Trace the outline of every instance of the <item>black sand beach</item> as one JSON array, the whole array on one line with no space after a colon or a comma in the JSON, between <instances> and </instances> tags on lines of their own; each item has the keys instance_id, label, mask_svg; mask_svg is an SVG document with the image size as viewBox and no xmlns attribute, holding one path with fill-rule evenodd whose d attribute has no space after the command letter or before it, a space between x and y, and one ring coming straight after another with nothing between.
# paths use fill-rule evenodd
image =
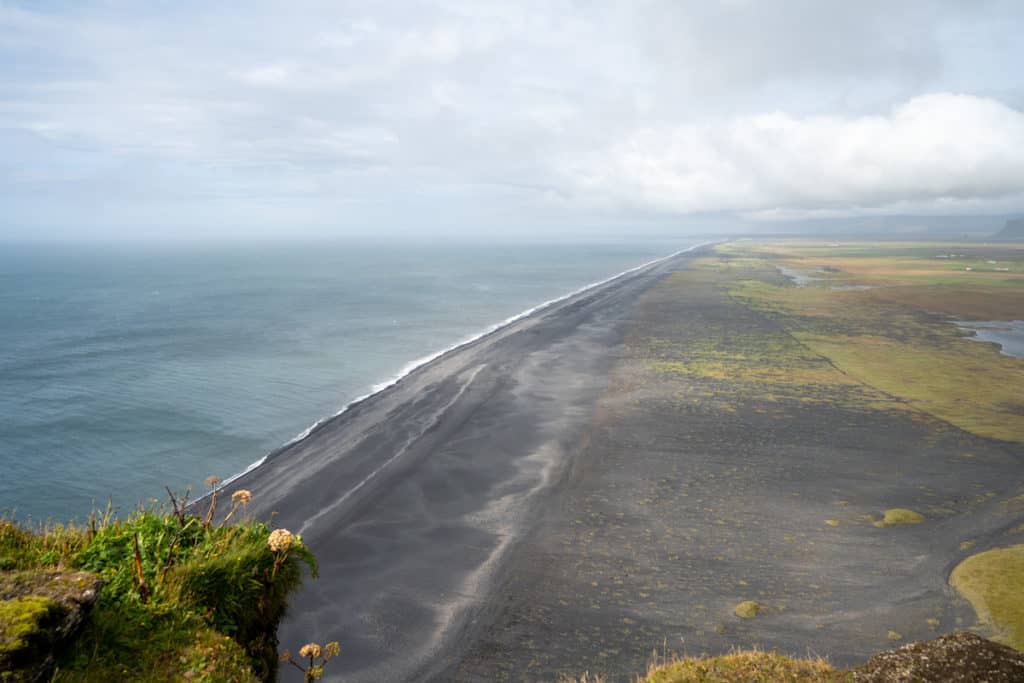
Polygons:
<instances>
[{"instance_id":1,"label":"black sand beach","mask_svg":"<svg viewBox=\"0 0 1024 683\"><path fill-rule=\"evenodd\" d=\"M546 308L420 368L396 385L350 409L226 487L251 489L255 515L302 534L320 561L320 579L308 582L279 633L282 648L339 639L343 655L329 666L328 676L348 681L495 680L555 680L560 673L602 672L619 681L642 670L653 648L697 654L756 644L794 654L816 653L846 665L892 645L896 633L907 641L973 625L973 613L947 588L947 576L969 538L973 553L991 544L1022 516L1005 505L1019 485L1020 448L974 436L926 416L860 408L843 401L844 386L820 400L730 394L730 401L712 400L730 387L698 378L662 378L649 370L633 341L646 335L698 346L725 336L775 331L773 320L734 301L713 283L673 286L667 276L690 266L684 253ZM948 511L921 524L878 529L862 519L895 507ZM767 606L753 621L734 617L733 606L750 598Z\"/></svg>"}]
</instances>

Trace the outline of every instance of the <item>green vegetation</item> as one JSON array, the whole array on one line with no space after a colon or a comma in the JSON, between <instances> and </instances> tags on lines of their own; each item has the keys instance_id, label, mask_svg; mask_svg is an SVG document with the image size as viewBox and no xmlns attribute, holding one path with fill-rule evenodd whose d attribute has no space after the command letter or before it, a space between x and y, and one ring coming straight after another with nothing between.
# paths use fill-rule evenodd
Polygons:
<instances>
[{"instance_id":1,"label":"green vegetation","mask_svg":"<svg viewBox=\"0 0 1024 683\"><path fill-rule=\"evenodd\" d=\"M880 528L884 528L892 526L910 524L917 524L924 521L925 517L919 513L910 509L898 508L894 508L885 511L883 518L873 522L874 526Z\"/></svg>"},{"instance_id":2,"label":"green vegetation","mask_svg":"<svg viewBox=\"0 0 1024 683\"><path fill-rule=\"evenodd\" d=\"M804 683L832 682L850 680L848 675L838 671L822 659L803 659L784 656L776 653L748 650L715 657L688 657L651 667L642 683L776 683L782 681L798 681Z\"/></svg>"},{"instance_id":3,"label":"green vegetation","mask_svg":"<svg viewBox=\"0 0 1024 683\"><path fill-rule=\"evenodd\" d=\"M1024 545L1009 546L980 553L967 558L956 567L950 577L950 584L970 602L981 621L990 626L999 634L998 640L1024 652L1024 562Z\"/></svg>"},{"instance_id":4,"label":"green vegetation","mask_svg":"<svg viewBox=\"0 0 1024 683\"><path fill-rule=\"evenodd\" d=\"M729 275L721 281L735 300L766 314L781 326L777 334L747 342L740 354L722 348L729 356L706 355L686 360L682 366L671 366L672 358L659 359L661 369L763 385L774 391L796 383L811 401L827 386L839 389L847 401L869 408L920 411L977 435L1013 442L1024 442L1024 403L1017 388L1024 382L1024 361L1001 354L995 347L970 340L950 319L993 320L1019 319L1024 311L1024 248L1012 246L901 244L827 244L796 242L732 243L718 247L718 256L702 259L698 266L713 280L715 272ZM778 265L815 278L804 286L795 286L776 271ZM789 338L779 354L779 339ZM724 340L726 346L737 346L737 340Z\"/></svg>"},{"instance_id":5,"label":"green vegetation","mask_svg":"<svg viewBox=\"0 0 1024 683\"><path fill-rule=\"evenodd\" d=\"M43 596L20 596L13 599L0 601L0 654L7 653L25 646L25 639L40 627L58 605L52 600Z\"/></svg>"},{"instance_id":6,"label":"green vegetation","mask_svg":"<svg viewBox=\"0 0 1024 683\"><path fill-rule=\"evenodd\" d=\"M766 402L795 401L802 403L840 403L848 407L903 408L890 397L839 371L829 360L805 345L788 330L779 325L734 329L727 322L701 321L701 335L679 334L668 323L662 333L634 337L629 340L633 353L644 361L648 370L667 379L678 378L696 381L708 391L695 394L692 386L683 398L729 411L746 397L754 395ZM702 288L726 288L735 282L734 277L776 277L775 270L750 259L739 259L743 265L710 257L696 261L697 268L673 274L646 298L647 306L657 306L660 297L691 296ZM751 288L770 285L747 279L742 282Z\"/></svg>"},{"instance_id":7,"label":"green vegetation","mask_svg":"<svg viewBox=\"0 0 1024 683\"><path fill-rule=\"evenodd\" d=\"M9 520L0 520L0 564L12 581L35 574L44 577L55 570L73 569L90 571L103 580L103 588L83 630L57 662L55 681L167 680L236 681L270 680L277 670L276 627L285 610L288 595L300 585L305 568L315 577L316 561L299 536L249 520L215 526L212 511L203 517L187 513L176 505L174 510L141 509L124 519L94 517L83 527L52 526L32 532ZM0 602L0 622L16 624L12 638L45 615L49 598L28 595ZM248 491L235 492L231 516L252 499Z\"/></svg>"},{"instance_id":8,"label":"green vegetation","mask_svg":"<svg viewBox=\"0 0 1024 683\"><path fill-rule=\"evenodd\" d=\"M739 617L745 619L751 619L757 616L763 609L762 605L755 601L748 600L740 603L734 608L734 614Z\"/></svg>"}]
</instances>

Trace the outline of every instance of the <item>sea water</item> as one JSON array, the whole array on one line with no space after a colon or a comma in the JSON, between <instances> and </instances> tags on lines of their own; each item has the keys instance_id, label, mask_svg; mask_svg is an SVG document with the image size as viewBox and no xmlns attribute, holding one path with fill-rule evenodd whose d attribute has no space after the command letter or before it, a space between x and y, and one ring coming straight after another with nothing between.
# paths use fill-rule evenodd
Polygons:
<instances>
[{"instance_id":1,"label":"sea water","mask_svg":"<svg viewBox=\"0 0 1024 683\"><path fill-rule=\"evenodd\" d=\"M164 487L201 493L206 476L230 477L354 400L395 378L417 360L450 347L537 304L689 245L683 241L579 245L391 246L361 244L165 245L0 245L0 510L21 520L80 520L109 499L122 511L142 502L164 498Z\"/></svg>"}]
</instances>

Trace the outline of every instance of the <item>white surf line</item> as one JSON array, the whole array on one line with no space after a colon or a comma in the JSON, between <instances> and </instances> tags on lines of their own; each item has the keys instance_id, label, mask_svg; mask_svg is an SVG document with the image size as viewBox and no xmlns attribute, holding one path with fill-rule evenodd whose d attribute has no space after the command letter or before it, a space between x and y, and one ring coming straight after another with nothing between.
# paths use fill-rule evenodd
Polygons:
<instances>
[{"instance_id":1,"label":"white surf line","mask_svg":"<svg viewBox=\"0 0 1024 683\"><path fill-rule=\"evenodd\" d=\"M244 470L224 479L218 488L226 486L265 463L270 455L301 441L323 424L343 414L354 406L391 387L419 368L450 352L461 348L529 316L546 307L616 280L632 273L708 245L720 242L725 240L717 240L700 243L639 265L605 279L588 284L566 294L546 301L491 326L451 346L413 361L402 368L397 375L386 381L372 386L371 391L352 400L346 404L336 413L318 420L297 435L269 453L247 466ZM194 503L202 500L210 495L208 491Z\"/></svg>"},{"instance_id":2,"label":"white surf line","mask_svg":"<svg viewBox=\"0 0 1024 683\"><path fill-rule=\"evenodd\" d=\"M390 465L403 455L416 440L437 423L443 416L462 396L475 379L481 370L485 368L487 364L481 364L474 369L468 379L459 389L453 398L438 412L431 424L416 435L412 437L390 457L363 479L336 500L306 520L299 529L300 534L305 532L307 528L317 520L346 502L349 498L360 490Z\"/></svg>"}]
</instances>

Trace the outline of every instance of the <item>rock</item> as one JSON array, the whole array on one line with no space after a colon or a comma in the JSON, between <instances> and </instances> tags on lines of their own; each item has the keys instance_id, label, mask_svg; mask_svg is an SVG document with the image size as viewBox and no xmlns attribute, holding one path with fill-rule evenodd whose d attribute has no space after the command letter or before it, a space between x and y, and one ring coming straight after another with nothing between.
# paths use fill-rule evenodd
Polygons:
<instances>
[{"instance_id":1,"label":"rock","mask_svg":"<svg viewBox=\"0 0 1024 683\"><path fill-rule=\"evenodd\" d=\"M860 683L896 683L925 682L948 683L984 681L988 683L1018 683L1024 680L1024 653L967 632L956 632L934 640L912 643L897 649L876 654L863 665L852 670L853 681Z\"/></svg>"},{"instance_id":2,"label":"rock","mask_svg":"<svg viewBox=\"0 0 1024 683\"><path fill-rule=\"evenodd\" d=\"M0 676L0 680L22 682L49 680L56 656L80 628L99 595L102 583L93 573L77 571L37 571L0 572Z\"/></svg>"}]
</instances>

